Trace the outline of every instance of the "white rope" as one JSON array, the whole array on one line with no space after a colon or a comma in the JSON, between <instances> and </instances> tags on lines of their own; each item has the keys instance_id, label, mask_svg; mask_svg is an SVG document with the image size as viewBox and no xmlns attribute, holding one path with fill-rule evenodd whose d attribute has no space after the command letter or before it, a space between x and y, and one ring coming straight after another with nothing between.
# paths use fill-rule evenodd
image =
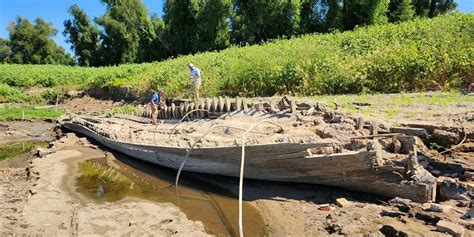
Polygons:
<instances>
[{"instance_id":1,"label":"white rope","mask_svg":"<svg viewBox=\"0 0 474 237\"><path fill-rule=\"evenodd\" d=\"M243 207L242 203L243 193L243 178L244 174L245 154L245 143L247 136L248 133L257 126L263 123L267 123L272 124L279 127L282 129L284 128L280 125L276 123L272 122L268 120L263 120L261 121L256 123L246 130L243 136L242 141L242 148L241 163L239 181L239 236L242 237L244 236L243 229Z\"/></svg>"},{"instance_id":2,"label":"white rope","mask_svg":"<svg viewBox=\"0 0 474 237\"><path fill-rule=\"evenodd\" d=\"M241 129L232 126L220 124L216 124L212 126L206 131L206 132L193 143L189 149L187 149L185 160L182 162L178 170L178 172L175 180L176 192L178 188L179 177L185 164L188 160L191 153L191 152L198 143L215 128L218 127L226 127L236 129Z\"/></svg>"},{"instance_id":3,"label":"white rope","mask_svg":"<svg viewBox=\"0 0 474 237\"><path fill-rule=\"evenodd\" d=\"M172 128L168 137L168 139L170 139L173 133L176 129L187 116L193 112L199 111L203 111L208 112L210 111L206 109L195 109L188 112L188 113L184 115L182 119Z\"/></svg>"}]
</instances>

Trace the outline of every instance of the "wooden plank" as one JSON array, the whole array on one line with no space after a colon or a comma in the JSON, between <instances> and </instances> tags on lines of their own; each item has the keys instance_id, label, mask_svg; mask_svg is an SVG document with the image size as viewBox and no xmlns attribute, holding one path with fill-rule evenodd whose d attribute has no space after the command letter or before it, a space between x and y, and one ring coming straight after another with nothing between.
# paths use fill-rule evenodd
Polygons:
<instances>
[{"instance_id":1,"label":"wooden plank","mask_svg":"<svg viewBox=\"0 0 474 237\"><path fill-rule=\"evenodd\" d=\"M390 133L386 134L381 134L365 136L353 137L350 139L367 139L381 137L395 137L401 135L400 133Z\"/></svg>"},{"instance_id":2,"label":"wooden plank","mask_svg":"<svg viewBox=\"0 0 474 237\"><path fill-rule=\"evenodd\" d=\"M416 128L398 127L391 127L390 130L391 133L402 133L411 136L417 136L421 137L426 138L429 136L427 130L423 128Z\"/></svg>"}]
</instances>

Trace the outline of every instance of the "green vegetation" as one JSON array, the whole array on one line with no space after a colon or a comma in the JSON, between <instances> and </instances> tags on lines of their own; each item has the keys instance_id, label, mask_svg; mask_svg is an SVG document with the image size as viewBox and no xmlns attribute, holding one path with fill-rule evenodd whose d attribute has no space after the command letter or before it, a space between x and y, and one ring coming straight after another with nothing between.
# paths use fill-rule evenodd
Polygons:
<instances>
[{"instance_id":1,"label":"green vegetation","mask_svg":"<svg viewBox=\"0 0 474 237\"><path fill-rule=\"evenodd\" d=\"M65 29L63 33L75 54L76 64L83 66L102 66L156 61L178 56L228 48L231 45L259 44L279 38L289 38L304 34L342 31L370 25L411 20L415 17L433 17L453 11L457 6L454 0L282 0L249 1L245 0L165 0L162 19L155 15L149 16L148 11L142 0L99 0L105 7L105 12L93 20L77 5L72 5L69 9L72 18L64 21ZM61 64L70 65L74 63L69 55L65 54L63 48L57 47L51 38L58 31L39 17L34 26L22 17L18 17L17 22L9 28L9 40L0 39L0 62L26 64Z\"/></svg>"},{"instance_id":2,"label":"green vegetation","mask_svg":"<svg viewBox=\"0 0 474 237\"><path fill-rule=\"evenodd\" d=\"M56 35L58 31L54 29L51 23L47 23L43 18L37 18L34 25L27 19L21 17L17 17L16 21L12 23L8 26L9 34L9 41L6 41L0 38L0 62L4 61L6 62L20 64L57 64L72 65L74 62L71 56L65 53L64 48L58 46L50 37Z\"/></svg>"},{"instance_id":3,"label":"green vegetation","mask_svg":"<svg viewBox=\"0 0 474 237\"><path fill-rule=\"evenodd\" d=\"M218 52L212 52L180 57L162 62L94 68L88 68L46 65L0 65L0 83L19 88L67 86L72 84L79 85L84 88L97 87L112 89L122 86L131 88L144 96L150 89L164 89L166 96L180 96L186 92L188 71L185 66L187 62L194 62L203 72L203 91L206 96L225 94L233 96L239 93L243 96L261 96L291 93L304 96L323 94L354 93L386 93L406 91L441 90L456 87L468 82L473 77L474 55L474 14L453 14L430 19L422 19L390 25L379 25L362 28L349 32L320 35L310 35L288 40L279 40L263 45L243 47L234 47ZM17 93L7 89L9 96L14 98Z\"/></svg>"},{"instance_id":4,"label":"green vegetation","mask_svg":"<svg viewBox=\"0 0 474 237\"><path fill-rule=\"evenodd\" d=\"M13 120L28 119L39 118L37 119L46 118L56 118L60 116L62 112L56 111L53 109L35 109L27 107L25 108L17 108L7 107L5 108L0 108L0 120Z\"/></svg>"},{"instance_id":5,"label":"green vegetation","mask_svg":"<svg viewBox=\"0 0 474 237\"><path fill-rule=\"evenodd\" d=\"M5 144L0 145L0 161L26 153L38 147L46 147L48 143L43 141L29 141L25 142L20 142Z\"/></svg>"}]
</instances>

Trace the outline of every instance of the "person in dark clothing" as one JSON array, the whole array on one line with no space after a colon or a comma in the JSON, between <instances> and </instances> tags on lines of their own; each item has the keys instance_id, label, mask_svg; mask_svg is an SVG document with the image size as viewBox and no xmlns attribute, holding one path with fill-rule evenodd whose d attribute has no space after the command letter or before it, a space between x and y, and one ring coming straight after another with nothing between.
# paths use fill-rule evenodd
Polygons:
<instances>
[{"instance_id":1,"label":"person in dark clothing","mask_svg":"<svg viewBox=\"0 0 474 237\"><path fill-rule=\"evenodd\" d=\"M160 108L162 93L163 95L162 91L154 91L153 95L151 97L150 105L152 112L151 123L154 125L158 124L157 123L157 118L159 114L159 108Z\"/></svg>"}]
</instances>

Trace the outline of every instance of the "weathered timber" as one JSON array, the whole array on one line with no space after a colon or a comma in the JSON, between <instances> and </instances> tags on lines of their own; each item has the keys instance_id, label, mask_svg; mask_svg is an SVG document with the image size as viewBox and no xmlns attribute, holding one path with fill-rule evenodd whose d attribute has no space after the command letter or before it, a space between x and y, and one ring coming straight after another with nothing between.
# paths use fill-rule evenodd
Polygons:
<instances>
[{"instance_id":1,"label":"weathered timber","mask_svg":"<svg viewBox=\"0 0 474 237\"><path fill-rule=\"evenodd\" d=\"M359 117L357 118L356 129L358 130L362 129L364 125L365 122L363 117Z\"/></svg>"},{"instance_id":2,"label":"weathered timber","mask_svg":"<svg viewBox=\"0 0 474 237\"><path fill-rule=\"evenodd\" d=\"M224 98L219 96L218 99L218 111L220 112L224 112L225 103Z\"/></svg>"},{"instance_id":3,"label":"weathered timber","mask_svg":"<svg viewBox=\"0 0 474 237\"><path fill-rule=\"evenodd\" d=\"M420 128L416 128L398 127L391 127L390 130L391 133L400 133L412 136L417 136L426 138L427 136L428 138L428 134L426 130L427 129Z\"/></svg>"},{"instance_id":4,"label":"weathered timber","mask_svg":"<svg viewBox=\"0 0 474 237\"><path fill-rule=\"evenodd\" d=\"M230 97L225 97L224 99L224 103L225 107L224 105L225 112L231 112L232 110L231 106L231 102L229 98Z\"/></svg>"},{"instance_id":5,"label":"weathered timber","mask_svg":"<svg viewBox=\"0 0 474 237\"><path fill-rule=\"evenodd\" d=\"M427 202L434 201L437 180L417 163L415 151L406 162L380 162L380 157L384 152L378 152L376 143L368 150L322 155L309 155L308 149L312 149L332 146L332 143L286 143L250 145L245 147L246 159L245 178L329 185L388 196L396 196L420 202ZM106 130L101 129L104 123L92 123L78 117L67 117L59 122L67 129L83 134L111 149L145 161L175 169L185 160L187 148L148 145L116 140L112 134L108 134ZM238 144L233 146L211 147L197 148L193 149L183 170L187 171L232 176L237 177L240 172L241 148ZM402 139L410 140L403 136Z\"/></svg>"},{"instance_id":6,"label":"weathered timber","mask_svg":"<svg viewBox=\"0 0 474 237\"><path fill-rule=\"evenodd\" d=\"M242 110L243 108L242 103L242 99L240 97L236 97L235 102L235 106L234 110L237 111Z\"/></svg>"}]
</instances>

